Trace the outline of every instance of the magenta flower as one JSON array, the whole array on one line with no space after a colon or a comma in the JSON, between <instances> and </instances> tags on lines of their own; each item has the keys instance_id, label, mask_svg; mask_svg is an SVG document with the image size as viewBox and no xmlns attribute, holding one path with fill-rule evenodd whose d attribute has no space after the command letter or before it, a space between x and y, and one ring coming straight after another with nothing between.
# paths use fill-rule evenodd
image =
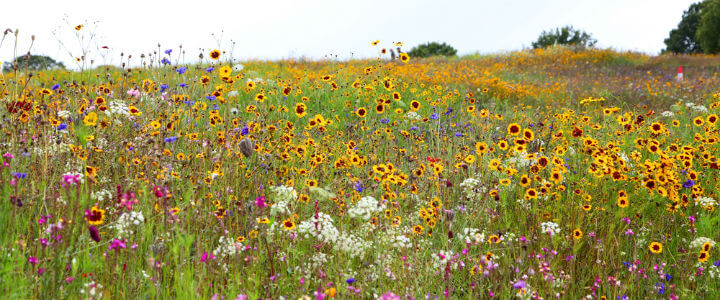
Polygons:
<instances>
[{"instance_id":1,"label":"magenta flower","mask_svg":"<svg viewBox=\"0 0 720 300\"><path fill-rule=\"evenodd\" d=\"M31 256L29 257L28 258L28 262L33 265L37 264L38 262L39 264L39 260L35 257Z\"/></svg>"},{"instance_id":2,"label":"magenta flower","mask_svg":"<svg viewBox=\"0 0 720 300\"><path fill-rule=\"evenodd\" d=\"M267 205L265 201L265 197L263 196L261 196L256 198L254 203L257 207L261 208L261 209L266 207Z\"/></svg>"},{"instance_id":3,"label":"magenta flower","mask_svg":"<svg viewBox=\"0 0 720 300\"><path fill-rule=\"evenodd\" d=\"M126 244L122 241L118 239L114 239L108 248L109 251L114 250L119 251L120 249L124 249L126 248Z\"/></svg>"}]
</instances>

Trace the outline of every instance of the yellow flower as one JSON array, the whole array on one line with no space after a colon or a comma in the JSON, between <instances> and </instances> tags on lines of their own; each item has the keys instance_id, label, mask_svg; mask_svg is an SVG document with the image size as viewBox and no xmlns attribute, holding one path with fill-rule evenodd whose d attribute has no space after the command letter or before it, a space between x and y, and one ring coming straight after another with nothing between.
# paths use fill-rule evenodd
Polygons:
<instances>
[{"instance_id":1,"label":"yellow flower","mask_svg":"<svg viewBox=\"0 0 720 300\"><path fill-rule=\"evenodd\" d=\"M650 251L656 254L658 254L662 252L662 248L663 248L662 244L661 244L657 242L651 242L649 246Z\"/></svg>"},{"instance_id":2,"label":"yellow flower","mask_svg":"<svg viewBox=\"0 0 720 300\"><path fill-rule=\"evenodd\" d=\"M90 112L88 115L87 114L83 120L83 123L87 126L96 126L98 117L96 113L94 112Z\"/></svg>"}]
</instances>

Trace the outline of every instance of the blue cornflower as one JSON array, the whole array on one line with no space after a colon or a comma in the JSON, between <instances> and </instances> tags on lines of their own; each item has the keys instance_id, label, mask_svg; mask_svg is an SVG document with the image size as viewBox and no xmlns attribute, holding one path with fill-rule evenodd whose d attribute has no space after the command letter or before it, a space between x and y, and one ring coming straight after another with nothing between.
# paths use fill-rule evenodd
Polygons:
<instances>
[{"instance_id":1,"label":"blue cornflower","mask_svg":"<svg viewBox=\"0 0 720 300\"><path fill-rule=\"evenodd\" d=\"M27 173L23 172L14 172L11 174L17 178L21 179L25 179L27 175Z\"/></svg>"},{"instance_id":2,"label":"blue cornflower","mask_svg":"<svg viewBox=\"0 0 720 300\"><path fill-rule=\"evenodd\" d=\"M177 68L176 72L180 74L180 75L184 74L187 70L187 67L181 67Z\"/></svg>"},{"instance_id":3,"label":"blue cornflower","mask_svg":"<svg viewBox=\"0 0 720 300\"><path fill-rule=\"evenodd\" d=\"M175 136L170 136L172 137L168 137L163 140L167 143L169 143L177 141L178 138Z\"/></svg>"},{"instance_id":4,"label":"blue cornflower","mask_svg":"<svg viewBox=\"0 0 720 300\"><path fill-rule=\"evenodd\" d=\"M207 98L207 99L211 101L216 100L216 97L214 95L210 95L205 97Z\"/></svg>"},{"instance_id":5,"label":"blue cornflower","mask_svg":"<svg viewBox=\"0 0 720 300\"><path fill-rule=\"evenodd\" d=\"M351 284L355 282L355 279L354 278L350 278L346 280L346 283Z\"/></svg>"},{"instance_id":6,"label":"blue cornflower","mask_svg":"<svg viewBox=\"0 0 720 300\"><path fill-rule=\"evenodd\" d=\"M172 51L172 49L168 49L164 51L165 54L170 55Z\"/></svg>"},{"instance_id":7,"label":"blue cornflower","mask_svg":"<svg viewBox=\"0 0 720 300\"><path fill-rule=\"evenodd\" d=\"M386 118L382 118L384 119L381 119L381 123L383 124L387 124L389 121L390 120Z\"/></svg>"},{"instance_id":8,"label":"blue cornflower","mask_svg":"<svg viewBox=\"0 0 720 300\"><path fill-rule=\"evenodd\" d=\"M213 110L219 110L219 106L216 104L214 105L213 106Z\"/></svg>"},{"instance_id":9,"label":"blue cornflower","mask_svg":"<svg viewBox=\"0 0 720 300\"><path fill-rule=\"evenodd\" d=\"M59 84L55 84L54 86L53 84L52 90L56 90L59 89L60 85Z\"/></svg>"},{"instance_id":10,"label":"blue cornflower","mask_svg":"<svg viewBox=\"0 0 720 300\"><path fill-rule=\"evenodd\" d=\"M412 126L411 128L410 126L410 130L417 131L415 130L419 130L420 129L416 126Z\"/></svg>"},{"instance_id":11,"label":"blue cornflower","mask_svg":"<svg viewBox=\"0 0 720 300\"><path fill-rule=\"evenodd\" d=\"M713 265L716 267L720 267L720 260L716 260L718 261L714 261Z\"/></svg>"},{"instance_id":12,"label":"blue cornflower","mask_svg":"<svg viewBox=\"0 0 720 300\"><path fill-rule=\"evenodd\" d=\"M437 113L433 113L430 117L430 119L435 120L439 118L439 115Z\"/></svg>"},{"instance_id":13,"label":"blue cornflower","mask_svg":"<svg viewBox=\"0 0 720 300\"><path fill-rule=\"evenodd\" d=\"M672 280L673 276L669 274L665 274L665 280L668 281Z\"/></svg>"},{"instance_id":14,"label":"blue cornflower","mask_svg":"<svg viewBox=\"0 0 720 300\"><path fill-rule=\"evenodd\" d=\"M454 136L458 137L462 137L464 135L460 132L458 132L454 134L456 135Z\"/></svg>"},{"instance_id":15,"label":"blue cornflower","mask_svg":"<svg viewBox=\"0 0 720 300\"><path fill-rule=\"evenodd\" d=\"M246 125L245 127L243 127L241 131L241 135L244 135L242 136L249 134L249 129Z\"/></svg>"},{"instance_id":16,"label":"blue cornflower","mask_svg":"<svg viewBox=\"0 0 720 300\"><path fill-rule=\"evenodd\" d=\"M364 188L361 182L360 183L359 181L355 183L355 190L358 192L362 192Z\"/></svg>"},{"instance_id":17,"label":"blue cornflower","mask_svg":"<svg viewBox=\"0 0 720 300\"><path fill-rule=\"evenodd\" d=\"M661 295L665 292L665 284L661 282L657 282L659 283L656 283L655 287L658 288L658 294Z\"/></svg>"},{"instance_id":18,"label":"blue cornflower","mask_svg":"<svg viewBox=\"0 0 720 300\"><path fill-rule=\"evenodd\" d=\"M183 87L187 87L187 84L185 83L182 83L178 86L185 88Z\"/></svg>"},{"instance_id":19,"label":"blue cornflower","mask_svg":"<svg viewBox=\"0 0 720 300\"><path fill-rule=\"evenodd\" d=\"M57 130L63 130L67 129L67 124L63 123L61 123L61 124L57 126Z\"/></svg>"},{"instance_id":20,"label":"blue cornflower","mask_svg":"<svg viewBox=\"0 0 720 300\"><path fill-rule=\"evenodd\" d=\"M166 65L172 64L171 63L167 58L163 58L161 61L161 63L165 64Z\"/></svg>"},{"instance_id":21,"label":"blue cornflower","mask_svg":"<svg viewBox=\"0 0 720 300\"><path fill-rule=\"evenodd\" d=\"M692 180L688 179L688 180L684 182L682 186L685 188L692 188L692 186L696 183Z\"/></svg>"},{"instance_id":22,"label":"blue cornflower","mask_svg":"<svg viewBox=\"0 0 720 300\"><path fill-rule=\"evenodd\" d=\"M169 88L169 85L167 84L163 84L159 87L161 87L161 91L160 91L161 93L165 91L165 90Z\"/></svg>"},{"instance_id":23,"label":"blue cornflower","mask_svg":"<svg viewBox=\"0 0 720 300\"><path fill-rule=\"evenodd\" d=\"M212 67L208 67L206 70L206 72L211 72L215 69Z\"/></svg>"}]
</instances>

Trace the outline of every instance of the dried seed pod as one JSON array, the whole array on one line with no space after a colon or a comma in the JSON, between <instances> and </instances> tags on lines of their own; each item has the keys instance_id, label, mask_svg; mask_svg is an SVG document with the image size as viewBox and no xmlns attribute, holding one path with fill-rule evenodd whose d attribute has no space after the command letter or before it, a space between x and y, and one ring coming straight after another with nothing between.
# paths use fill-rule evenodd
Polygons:
<instances>
[{"instance_id":1,"label":"dried seed pod","mask_svg":"<svg viewBox=\"0 0 720 300\"><path fill-rule=\"evenodd\" d=\"M241 153L246 157L250 157L254 151L255 147L254 142L248 138L243 138L245 139L241 140L239 144Z\"/></svg>"}]
</instances>

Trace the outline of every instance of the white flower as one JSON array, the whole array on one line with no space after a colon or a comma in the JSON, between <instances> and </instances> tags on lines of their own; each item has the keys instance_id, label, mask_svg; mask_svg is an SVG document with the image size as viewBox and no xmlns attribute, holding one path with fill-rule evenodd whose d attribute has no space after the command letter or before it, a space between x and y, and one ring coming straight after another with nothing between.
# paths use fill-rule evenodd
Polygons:
<instances>
[{"instance_id":1,"label":"white flower","mask_svg":"<svg viewBox=\"0 0 720 300\"><path fill-rule=\"evenodd\" d=\"M710 243L711 247L715 246L716 242L709 238L705 237L699 237L690 242L690 248L700 249L705 243Z\"/></svg>"},{"instance_id":2,"label":"white flower","mask_svg":"<svg viewBox=\"0 0 720 300\"><path fill-rule=\"evenodd\" d=\"M360 218L367 221L371 218L371 214L375 212L379 211L385 208L385 205L378 206L378 201L374 198L370 196L367 196L362 198L358 201L356 205L348 210L348 215L352 218Z\"/></svg>"},{"instance_id":3,"label":"white flower","mask_svg":"<svg viewBox=\"0 0 720 300\"><path fill-rule=\"evenodd\" d=\"M115 225L113 226L118 232L118 238L128 237L130 235L134 234L134 229L144 222L144 217L141 211L131 211L122 214Z\"/></svg>"},{"instance_id":4,"label":"white flower","mask_svg":"<svg viewBox=\"0 0 720 300\"><path fill-rule=\"evenodd\" d=\"M545 223L541 223L541 228L543 233L550 233L551 235L555 235L559 233L561 231L558 224L557 224L553 222L543 222Z\"/></svg>"},{"instance_id":5,"label":"white flower","mask_svg":"<svg viewBox=\"0 0 720 300\"><path fill-rule=\"evenodd\" d=\"M664 117L673 117L674 115L674 113L670 111L664 111L661 115Z\"/></svg>"},{"instance_id":6,"label":"white flower","mask_svg":"<svg viewBox=\"0 0 720 300\"><path fill-rule=\"evenodd\" d=\"M233 66L233 70L237 72L242 71L244 69L244 65L240 64L237 64Z\"/></svg>"},{"instance_id":7,"label":"white flower","mask_svg":"<svg viewBox=\"0 0 720 300\"><path fill-rule=\"evenodd\" d=\"M65 119L69 117L70 117L70 112L65 110L61 110L63 111L58 111L58 117L61 118Z\"/></svg>"}]
</instances>

